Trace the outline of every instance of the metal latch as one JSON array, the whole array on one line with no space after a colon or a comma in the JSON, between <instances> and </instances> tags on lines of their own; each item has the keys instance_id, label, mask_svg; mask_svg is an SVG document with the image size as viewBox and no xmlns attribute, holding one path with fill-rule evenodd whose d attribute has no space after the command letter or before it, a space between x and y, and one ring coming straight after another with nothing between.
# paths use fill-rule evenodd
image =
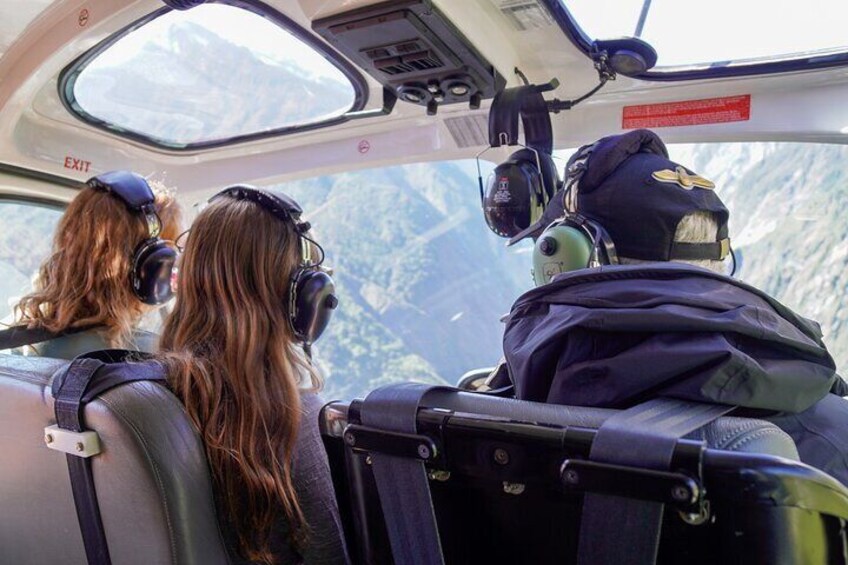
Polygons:
<instances>
[{"instance_id":1,"label":"metal latch","mask_svg":"<svg viewBox=\"0 0 848 565\"><path fill-rule=\"evenodd\" d=\"M101 453L101 446L98 434L94 431L75 432L61 428L57 425L52 425L44 428L44 441L48 448L80 457L87 458Z\"/></svg>"}]
</instances>

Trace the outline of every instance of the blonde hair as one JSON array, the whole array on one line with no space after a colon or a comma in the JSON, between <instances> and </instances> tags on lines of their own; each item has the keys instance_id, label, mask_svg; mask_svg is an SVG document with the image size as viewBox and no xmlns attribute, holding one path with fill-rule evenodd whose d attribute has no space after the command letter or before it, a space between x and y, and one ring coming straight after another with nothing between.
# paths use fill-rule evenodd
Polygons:
<instances>
[{"instance_id":1,"label":"blonde hair","mask_svg":"<svg viewBox=\"0 0 848 565\"><path fill-rule=\"evenodd\" d=\"M712 243L716 241L718 230L718 224L713 214L709 212L697 211L683 217L675 230L674 241L678 242L699 243ZM674 260L677 262L681 262L709 269L724 275L726 269L723 260ZM620 264L643 264L657 261L650 261L619 257Z\"/></svg>"},{"instance_id":2,"label":"blonde hair","mask_svg":"<svg viewBox=\"0 0 848 565\"><path fill-rule=\"evenodd\" d=\"M32 292L23 297L15 307L16 317L20 323L57 332L84 326L103 326L106 339L111 347L127 347L131 345L131 335L134 327L149 309L134 294L131 288L132 257L137 245L149 237L147 222L139 213L129 210L124 202L115 195L83 185L63 215L55 232L51 255L42 263ZM162 224L160 238L172 241L179 233L180 211L173 194L158 183L151 183L155 198L155 207Z\"/></svg>"},{"instance_id":3,"label":"blonde hair","mask_svg":"<svg viewBox=\"0 0 848 565\"><path fill-rule=\"evenodd\" d=\"M166 322L160 344L160 357L167 369L171 385L204 441L222 519L234 525L241 554L249 560L274 563L269 536L281 509L288 526L294 548L305 541L306 526L292 481L291 460L300 418L300 395L305 379L314 390L321 387L320 377L303 357L288 320L288 284L300 260L299 237L290 223L281 221L252 202L225 197L212 202L195 219L180 261L179 287L173 311Z\"/></svg>"}]
</instances>

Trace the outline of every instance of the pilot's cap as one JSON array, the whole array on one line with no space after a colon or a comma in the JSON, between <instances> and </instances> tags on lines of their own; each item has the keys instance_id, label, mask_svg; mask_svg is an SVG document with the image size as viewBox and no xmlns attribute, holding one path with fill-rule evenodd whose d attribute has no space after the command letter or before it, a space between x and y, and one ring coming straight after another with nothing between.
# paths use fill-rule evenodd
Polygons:
<instances>
[{"instance_id":1,"label":"pilot's cap","mask_svg":"<svg viewBox=\"0 0 848 565\"><path fill-rule=\"evenodd\" d=\"M620 256L643 260L666 261L674 259L723 259L729 250L727 227L729 212L715 192L713 183L670 159L664 144L656 134L648 130L636 130L623 134L606 137L593 144L581 148L569 162L565 184L576 191L576 211L602 225L610 235ZM717 241L710 247L701 246L689 248L674 241L674 235L682 217L697 211L713 212L719 227ZM540 220L512 238L510 245L527 237L538 237L548 225L565 214L567 193L564 188L555 195ZM576 157L586 157L583 164Z\"/></svg>"}]
</instances>

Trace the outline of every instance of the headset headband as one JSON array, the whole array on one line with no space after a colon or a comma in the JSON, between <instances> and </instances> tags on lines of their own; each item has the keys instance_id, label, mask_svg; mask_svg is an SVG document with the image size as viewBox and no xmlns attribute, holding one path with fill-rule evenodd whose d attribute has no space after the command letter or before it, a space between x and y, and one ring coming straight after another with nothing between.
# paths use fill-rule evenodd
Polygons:
<instances>
[{"instance_id":1,"label":"headset headband","mask_svg":"<svg viewBox=\"0 0 848 565\"><path fill-rule=\"evenodd\" d=\"M161 222L155 210L155 197L148 183L144 177L132 172L119 170L101 174L88 180L86 185L93 189L113 194L119 198L127 207L131 211L143 214L147 224L150 238L157 238L161 230Z\"/></svg>"},{"instance_id":2,"label":"headset headband","mask_svg":"<svg viewBox=\"0 0 848 565\"><path fill-rule=\"evenodd\" d=\"M518 144L519 135L518 118L520 114L523 127L526 146L548 154L552 154L553 138L551 121L546 102L536 87L532 85L528 85L504 89L497 93L492 103L489 115L489 143L491 147L499 147L503 145L512 146Z\"/></svg>"},{"instance_id":3,"label":"headset headband","mask_svg":"<svg viewBox=\"0 0 848 565\"><path fill-rule=\"evenodd\" d=\"M324 259L323 248L310 238L305 235L311 228L310 223L300 221L302 209L293 198L279 191L264 190L248 185L235 185L224 189L209 199L210 203L224 196L228 196L237 200L247 200L258 205L281 221L292 223L295 230L301 242L301 254L305 266L316 267L322 264ZM319 261L311 263L311 250L306 242L312 242L320 251Z\"/></svg>"},{"instance_id":4,"label":"headset headband","mask_svg":"<svg viewBox=\"0 0 848 565\"><path fill-rule=\"evenodd\" d=\"M303 209L289 196L281 192L271 192L247 185L235 185L224 189L209 199L209 203L223 196L229 196L238 200L247 200L257 204L280 220L292 222L297 225Z\"/></svg>"}]
</instances>

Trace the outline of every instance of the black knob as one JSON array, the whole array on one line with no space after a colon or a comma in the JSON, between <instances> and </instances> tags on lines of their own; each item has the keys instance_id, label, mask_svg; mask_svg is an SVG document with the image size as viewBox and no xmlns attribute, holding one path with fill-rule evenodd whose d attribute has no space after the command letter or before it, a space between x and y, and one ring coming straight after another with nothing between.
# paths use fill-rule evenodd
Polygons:
<instances>
[{"instance_id":1,"label":"black knob","mask_svg":"<svg viewBox=\"0 0 848 565\"><path fill-rule=\"evenodd\" d=\"M539 249L542 254L546 256L551 256L556 252L557 248L557 244L555 239L551 237L544 237L539 244Z\"/></svg>"},{"instance_id":2,"label":"black knob","mask_svg":"<svg viewBox=\"0 0 848 565\"><path fill-rule=\"evenodd\" d=\"M331 310L337 308L339 301L335 295L328 295L324 301L324 307Z\"/></svg>"}]
</instances>

